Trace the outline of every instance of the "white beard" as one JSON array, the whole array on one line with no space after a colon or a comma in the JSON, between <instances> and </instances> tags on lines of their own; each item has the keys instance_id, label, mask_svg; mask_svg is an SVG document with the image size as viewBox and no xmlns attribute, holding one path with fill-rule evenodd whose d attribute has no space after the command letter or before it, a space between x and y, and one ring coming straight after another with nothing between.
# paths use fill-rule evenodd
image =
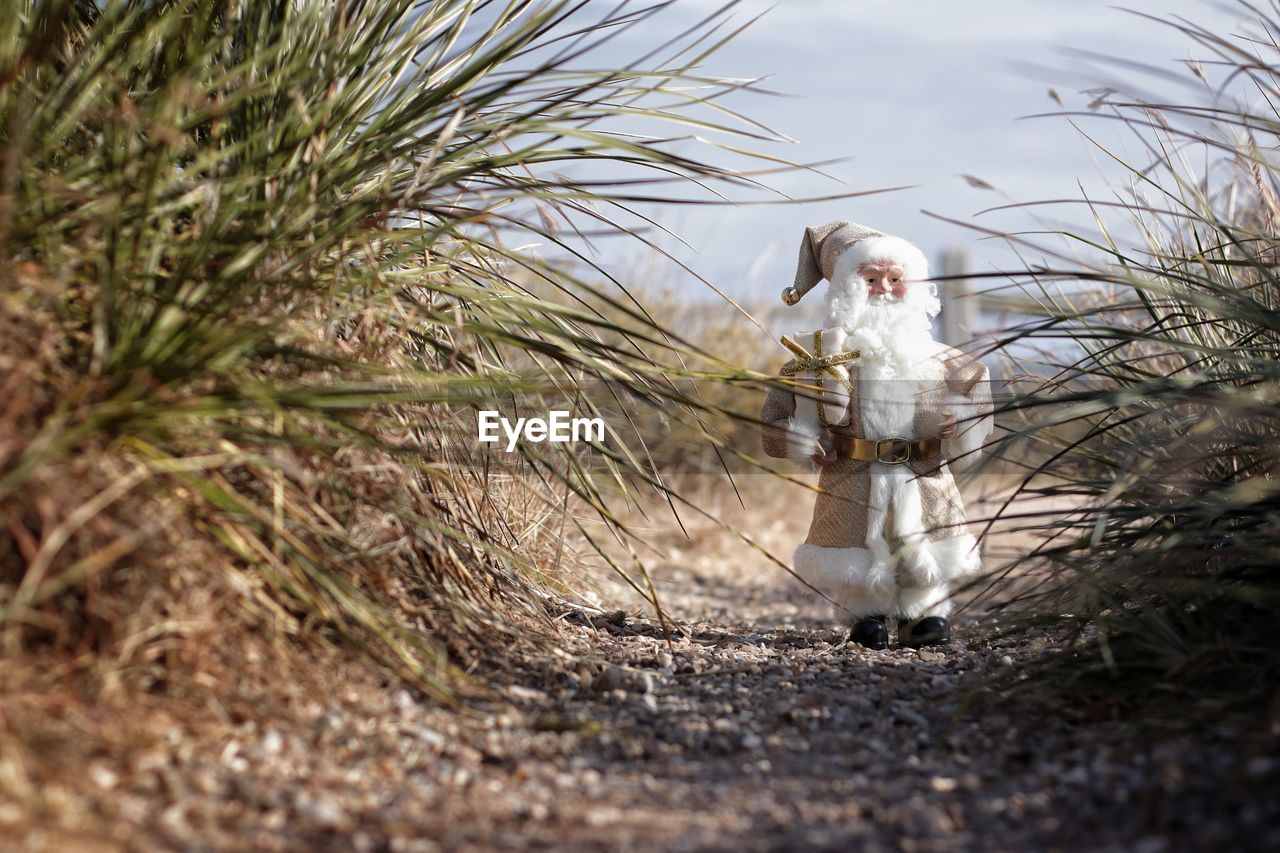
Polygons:
<instances>
[{"instance_id":1,"label":"white beard","mask_svg":"<svg viewBox=\"0 0 1280 853\"><path fill-rule=\"evenodd\" d=\"M865 438L900 437L915 439L913 423L916 401L925 387L942 379L935 356L942 346L933 338L927 308L908 301L868 303L864 300L846 307L841 323L849 331L843 347L860 350L858 391Z\"/></svg>"},{"instance_id":2,"label":"white beard","mask_svg":"<svg viewBox=\"0 0 1280 853\"><path fill-rule=\"evenodd\" d=\"M828 306L828 321L839 320L849 332L844 348L860 350L858 396L864 439L899 437L917 441L914 424L917 401L921 392L943 380L941 365L934 357L943 346L932 337L929 308L919 300L905 299L897 302L831 299ZM926 588L939 583L942 575L924 531L921 496L915 473L905 465L894 466L872 463L867 525L867 546L870 553L867 581L874 589L892 585L896 567L901 565ZM903 545L895 555L890 550L886 527L890 507L893 511L892 532Z\"/></svg>"}]
</instances>

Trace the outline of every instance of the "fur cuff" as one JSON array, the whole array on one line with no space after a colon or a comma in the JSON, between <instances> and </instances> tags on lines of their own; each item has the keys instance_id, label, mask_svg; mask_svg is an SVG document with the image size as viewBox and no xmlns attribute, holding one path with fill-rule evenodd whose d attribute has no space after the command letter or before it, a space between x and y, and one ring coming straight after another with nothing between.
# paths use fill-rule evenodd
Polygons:
<instances>
[{"instance_id":1,"label":"fur cuff","mask_svg":"<svg viewBox=\"0 0 1280 853\"><path fill-rule=\"evenodd\" d=\"M981 555L976 538L971 533L930 542L928 546L943 578L948 581L976 573L981 570Z\"/></svg>"},{"instance_id":2,"label":"fur cuff","mask_svg":"<svg viewBox=\"0 0 1280 853\"><path fill-rule=\"evenodd\" d=\"M943 584L938 586L913 588L905 587L898 590L894 613L901 618L911 620L927 616L947 617L952 608L949 588Z\"/></svg>"},{"instance_id":3,"label":"fur cuff","mask_svg":"<svg viewBox=\"0 0 1280 853\"><path fill-rule=\"evenodd\" d=\"M794 571L804 580L829 598L836 599L841 591L852 586L863 586L867 584L871 555L866 548L835 548L801 544L794 550L792 563Z\"/></svg>"},{"instance_id":4,"label":"fur cuff","mask_svg":"<svg viewBox=\"0 0 1280 853\"><path fill-rule=\"evenodd\" d=\"M792 418L788 420L786 431L786 454L789 459L811 467L815 465L813 454L820 446L820 428L816 426Z\"/></svg>"},{"instance_id":5,"label":"fur cuff","mask_svg":"<svg viewBox=\"0 0 1280 853\"><path fill-rule=\"evenodd\" d=\"M846 626L851 627L863 618L875 615L894 615L899 607L898 600L901 593L893 587L882 588L860 587L849 587L836 596L833 611L836 619Z\"/></svg>"}]
</instances>

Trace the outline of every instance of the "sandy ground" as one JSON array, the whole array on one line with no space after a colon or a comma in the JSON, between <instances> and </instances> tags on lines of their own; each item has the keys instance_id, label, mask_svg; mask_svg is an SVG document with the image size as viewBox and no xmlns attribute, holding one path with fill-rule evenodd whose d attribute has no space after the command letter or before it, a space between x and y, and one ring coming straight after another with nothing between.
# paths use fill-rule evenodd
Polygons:
<instances>
[{"instance_id":1,"label":"sandy ground","mask_svg":"<svg viewBox=\"0 0 1280 853\"><path fill-rule=\"evenodd\" d=\"M1115 722L1088 722L1072 709L1005 703L985 691L992 676L1016 677L1026 661L1054 644L1045 633L995 640L990 614L972 607L958 621L958 639L944 650L872 652L846 643L825 605L748 546L706 519L685 516L687 535L660 513L640 524L647 562L675 630L668 645L655 619L606 574L597 578L602 594L624 606L611 614L549 603L558 648L550 654L516 656L499 679L499 694L464 713L450 712L335 659L323 691L302 695L288 711L239 714L196 735L176 730L121 758L93 761L83 769L97 791L84 834L38 828L13 841L28 848L466 850L972 850L1099 849L1105 850L1276 849L1280 844L1280 766L1275 734L1225 722L1161 733ZM766 549L785 555L803 530L804 496L766 513L721 501L720 517L746 527Z\"/></svg>"}]
</instances>

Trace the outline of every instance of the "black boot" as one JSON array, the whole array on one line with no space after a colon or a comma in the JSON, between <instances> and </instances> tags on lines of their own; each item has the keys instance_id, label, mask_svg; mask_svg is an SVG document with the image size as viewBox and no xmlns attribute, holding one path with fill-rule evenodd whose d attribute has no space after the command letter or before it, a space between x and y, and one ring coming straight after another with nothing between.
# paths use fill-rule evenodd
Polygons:
<instances>
[{"instance_id":1,"label":"black boot","mask_svg":"<svg viewBox=\"0 0 1280 853\"><path fill-rule=\"evenodd\" d=\"M948 643L951 638L950 626L947 618L936 616L928 616L917 620L902 620L899 624L899 643L904 646L915 648L932 645L940 645Z\"/></svg>"},{"instance_id":2,"label":"black boot","mask_svg":"<svg viewBox=\"0 0 1280 853\"><path fill-rule=\"evenodd\" d=\"M888 648L889 636L887 624L887 617L883 615L874 615L860 619L852 628L849 639L853 642L875 650L882 650Z\"/></svg>"}]
</instances>

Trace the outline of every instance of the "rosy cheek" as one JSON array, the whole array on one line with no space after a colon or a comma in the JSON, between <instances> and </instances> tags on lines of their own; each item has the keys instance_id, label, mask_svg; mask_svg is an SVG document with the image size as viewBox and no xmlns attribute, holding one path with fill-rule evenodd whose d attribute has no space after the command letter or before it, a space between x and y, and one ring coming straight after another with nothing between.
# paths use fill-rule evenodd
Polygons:
<instances>
[{"instance_id":1,"label":"rosy cheek","mask_svg":"<svg viewBox=\"0 0 1280 853\"><path fill-rule=\"evenodd\" d=\"M905 293L905 285L901 282L897 282L892 285L893 296L897 299L901 299Z\"/></svg>"}]
</instances>

